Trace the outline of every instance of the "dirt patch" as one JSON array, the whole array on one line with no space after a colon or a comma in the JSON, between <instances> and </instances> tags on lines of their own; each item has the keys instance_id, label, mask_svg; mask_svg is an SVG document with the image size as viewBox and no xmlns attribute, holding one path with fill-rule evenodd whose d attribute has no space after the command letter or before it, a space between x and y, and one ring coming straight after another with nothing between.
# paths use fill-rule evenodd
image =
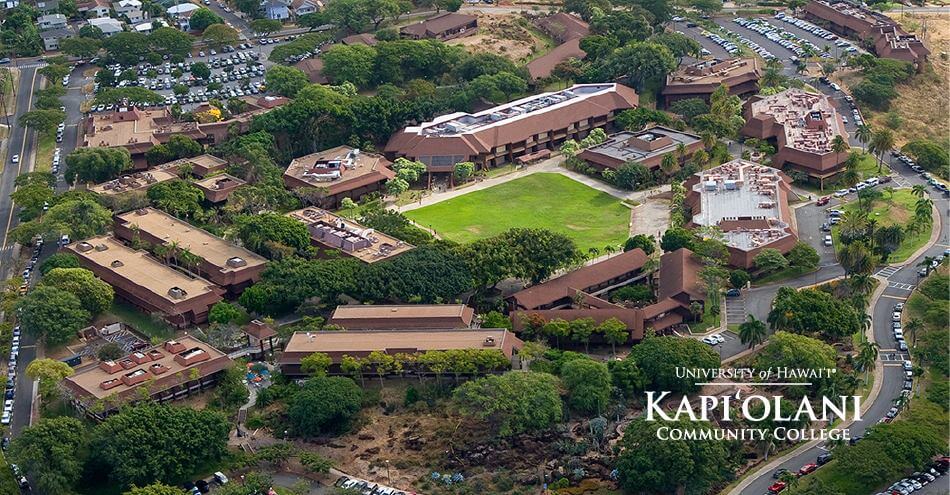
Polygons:
<instances>
[{"instance_id":1,"label":"dirt patch","mask_svg":"<svg viewBox=\"0 0 950 495\"><path fill-rule=\"evenodd\" d=\"M553 41L536 28L522 15L513 13L495 13L475 12L479 26L477 34L449 41L448 43L463 46L471 53L492 53L506 57L516 62L523 63L531 60L549 51L554 45Z\"/></svg>"},{"instance_id":2,"label":"dirt patch","mask_svg":"<svg viewBox=\"0 0 950 495\"><path fill-rule=\"evenodd\" d=\"M947 112L950 107L950 94L947 90L947 83L950 73L950 16L938 14L905 13L902 18L898 11L887 14L900 22L904 28L920 37L931 51L930 60L932 68L917 76L908 84L897 86L899 96L892 102L890 110L900 116L900 124L894 131L897 146L901 146L914 139L929 138L943 143L950 134L950 123L947 118ZM886 112L873 112L868 115L873 126L878 128L886 126Z\"/></svg>"}]
</instances>

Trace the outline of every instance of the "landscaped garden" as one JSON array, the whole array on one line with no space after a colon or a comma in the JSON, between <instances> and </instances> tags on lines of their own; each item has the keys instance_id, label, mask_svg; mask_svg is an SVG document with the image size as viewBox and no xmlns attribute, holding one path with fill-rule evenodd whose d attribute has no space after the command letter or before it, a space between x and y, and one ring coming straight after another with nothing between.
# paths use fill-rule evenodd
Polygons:
<instances>
[{"instance_id":1,"label":"landscaped garden","mask_svg":"<svg viewBox=\"0 0 950 495\"><path fill-rule=\"evenodd\" d=\"M437 204L406 212L405 215L423 227L432 229L443 239L464 243L497 235L511 228L525 227L542 228L565 234L574 240L581 251L585 252L590 248L601 250L606 246L619 246L628 238L630 210L618 199L561 175L550 173L537 173L499 185L460 196Z\"/></svg>"},{"instance_id":2,"label":"landscaped garden","mask_svg":"<svg viewBox=\"0 0 950 495\"><path fill-rule=\"evenodd\" d=\"M877 228L897 225L903 227L904 236L902 241L895 251L891 253L888 259L888 263L897 263L905 261L929 240L933 226L929 224L918 230L906 228L914 221L916 204L920 198L914 195L911 189L897 189L892 191L884 190L879 197L872 202L870 209L864 208L868 213L867 218L875 220ZM841 206L844 211L858 211L860 201L854 201ZM834 229L835 244L840 248L839 237L839 228Z\"/></svg>"}]
</instances>

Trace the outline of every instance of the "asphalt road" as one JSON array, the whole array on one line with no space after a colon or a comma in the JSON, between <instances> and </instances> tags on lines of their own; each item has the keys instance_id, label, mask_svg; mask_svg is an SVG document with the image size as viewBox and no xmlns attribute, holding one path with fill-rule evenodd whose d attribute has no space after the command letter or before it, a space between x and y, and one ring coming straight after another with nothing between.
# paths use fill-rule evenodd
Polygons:
<instances>
[{"instance_id":1,"label":"asphalt road","mask_svg":"<svg viewBox=\"0 0 950 495\"><path fill-rule=\"evenodd\" d=\"M904 374L900 362L907 357L907 353L900 353L896 348L891 327L891 316L894 304L905 300L919 281L916 265L927 256L937 256L950 246L950 202L929 188L930 194L942 217L941 230L938 242L919 257L908 261L898 271L886 270L879 276L885 276L888 286L884 293L872 310L875 340L879 343L884 369L882 386L879 396L864 415L862 421L853 423L850 428L852 437L863 436L866 429L878 423L892 406L893 402L901 393L904 380ZM780 467L795 471L805 464L813 462L822 451L821 447L815 447L786 460ZM767 488L775 481L771 478L772 470L760 474L741 494L746 495L760 495L767 492ZM894 169L911 185L924 182L906 167L894 165ZM945 479L926 487L924 491L917 493L947 493ZM774 295L766 296L767 291L763 290L758 293L761 302L770 301ZM831 273L823 274L819 271L820 280L824 280L826 275Z\"/></svg>"}]
</instances>

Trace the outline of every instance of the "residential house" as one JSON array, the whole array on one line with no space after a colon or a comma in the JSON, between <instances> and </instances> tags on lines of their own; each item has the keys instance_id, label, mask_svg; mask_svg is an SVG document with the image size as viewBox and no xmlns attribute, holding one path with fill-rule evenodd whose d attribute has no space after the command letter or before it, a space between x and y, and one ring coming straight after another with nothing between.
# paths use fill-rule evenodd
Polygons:
<instances>
[{"instance_id":1,"label":"residential house","mask_svg":"<svg viewBox=\"0 0 950 495\"><path fill-rule=\"evenodd\" d=\"M315 13L322 8L323 2L319 0L292 0L290 4L290 8L294 16L297 17Z\"/></svg>"},{"instance_id":2,"label":"residential house","mask_svg":"<svg viewBox=\"0 0 950 495\"><path fill-rule=\"evenodd\" d=\"M477 18L474 16L450 12L446 12L417 23L406 26L399 30L402 37L416 40L423 39L435 39L443 41L475 34L477 30Z\"/></svg>"},{"instance_id":3,"label":"residential house","mask_svg":"<svg viewBox=\"0 0 950 495\"><path fill-rule=\"evenodd\" d=\"M64 28L67 26L67 19L65 15L56 13L58 14L50 14L39 16L37 19L37 25L40 30L44 30Z\"/></svg>"},{"instance_id":4,"label":"residential house","mask_svg":"<svg viewBox=\"0 0 950 495\"><path fill-rule=\"evenodd\" d=\"M122 23L119 21L110 17L99 17L97 18L89 19L88 23L99 28L107 38L123 31Z\"/></svg>"},{"instance_id":5,"label":"residential house","mask_svg":"<svg viewBox=\"0 0 950 495\"><path fill-rule=\"evenodd\" d=\"M59 44L63 39L71 37L75 35L75 30L68 26L66 27L46 30L39 33L44 45L44 49L47 51L54 51L59 50Z\"/></svg>"},{"instance_id":6,"label":"residential house","mask_svg":"<svg viewBox=\"0 0 950 495\"><path fill-rule=\"evenodd\" d=\"M267 19L278 20L290 19L290 9L288 5L281 0L267 0L262 3L262 9Z\"/></svg>"},{"instance_id":7,"label":"residential house","mask_svg":"<svg viewBox=\"0 0 950 495\"><path fill-rule=\"evenodd\" d=\"M130 23L139 23L146 19L142 8L142 2L139 0L121 0L113 3L113 7L117 14L117 15L124 16L128 19Z\"/></svg>"},{"instance_id":8,"label":"residential house","mask_svg":"<svg viewBox=\"0 0 950 495\"><path fill-rule=\"evenodd\" d=\"M91 19L104 17L108 17L110 14L110 10L111 6L107 0L89 0L77 3L77 11L80 13L85 15L87 19Z\"/></svg>"}]
</instances>

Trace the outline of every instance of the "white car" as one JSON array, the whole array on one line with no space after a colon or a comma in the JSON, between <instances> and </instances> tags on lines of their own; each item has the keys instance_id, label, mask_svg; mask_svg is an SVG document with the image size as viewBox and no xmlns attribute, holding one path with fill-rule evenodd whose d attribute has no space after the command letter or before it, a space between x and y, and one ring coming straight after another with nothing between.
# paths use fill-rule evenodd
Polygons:
<instances>
[{"instance_id":1,"label":"white car","mask_svg":"<svg viewBox=\"0 0 950 495\"><path fill-rule=\"evenodd\" d=\"M824 242L823 240L825 246L832 246L833 244L832 236L830 235L825 235L824 240Z\"/></svg>"},{"instance_id":2,"label":"white car","mask_svg":"<svg viewBox=\"0 0 950 495\"><path fill-rule=\"evenodd\" d=\"M835 197L842 197L848 194L849 191L846 189L840 189L842 190L837 190L834 194Z\"/></svg>"},{"instance_id":3,"label":"white car","mask_svg":"<svg viewBox=\"0 0 950 495\"><path fill-rule=\"evenodd\" d=\"M15 164L19 163L19 156L18 154L14 154L11 159L11 161L14 165Z\"/></svg>"},{"instance_id":4,"label":"white car","mask_svg":"<svg viewBox=\"0 0 950 495\"><path fill-rule=\"evenodd\" d=\"M901 312L895 311L892 315L892 321L898 322L901 321Z\"/></svg>"},{"instance_id":5,"label":"white car","mask_svg":"<svg viewBox=\"0 0 950 495\"><path fill-rule=\"evenodd\" d=\"M6 425L10 424L11 420L11 413L7 411L3 411L2 416L1 418L0 416L0 424Z\"/></svg>"}]
</instances>

